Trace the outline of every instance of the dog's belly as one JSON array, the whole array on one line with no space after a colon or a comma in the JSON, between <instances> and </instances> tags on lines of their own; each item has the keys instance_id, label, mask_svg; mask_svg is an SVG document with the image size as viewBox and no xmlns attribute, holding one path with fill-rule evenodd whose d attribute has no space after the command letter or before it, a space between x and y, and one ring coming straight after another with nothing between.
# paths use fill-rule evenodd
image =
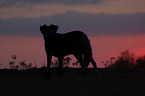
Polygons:
<instances>
[{"instance_id":1,"label":"dog's belly","mask_svg":"<svg viewBox=\"0 0 145 96\"><path fill-rule=\"evenodd\" d=\"M71 50L64 49L62 50L58 49L60 50L54 50L52 51L52 55L56 57L61 57L69 55L73 55L75 53Z\"/></svg>"},{"instance_id":2,"label":"dog's belly","mask_svg":"<svg viewBox=\"0 0 145 96\"><path fill-rule=\"evenodd\" d=\"M63 57L68 55L72 55L70 54L59 54L55 53L57 54L53 54L53 56L58 57Z\"/></svg>"}]
</instances>

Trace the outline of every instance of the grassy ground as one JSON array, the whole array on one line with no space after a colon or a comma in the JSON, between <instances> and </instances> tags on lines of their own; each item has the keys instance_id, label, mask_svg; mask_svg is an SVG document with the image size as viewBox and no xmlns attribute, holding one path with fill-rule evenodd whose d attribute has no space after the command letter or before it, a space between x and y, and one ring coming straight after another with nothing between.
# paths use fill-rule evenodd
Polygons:
<instances>
[{"instance_id":1,"label":"grassy ground","mask_svg":"<svg viewBox=\"0 0 145 96\"><path fill-rule=\"evenodd\" d=\"M0 72L0 95L3 96L138 96L145 96L145 72L137 70L115 70L103 69L99 69L100 74L99 75L92 69L87 69L87 70L83 72L79 69L67 68L66 67L62 73L56 69L51 69L49 72L44 69L46 68L39 68L39 69L19 70L1 69Z\"/></svg>"}]
</instances>

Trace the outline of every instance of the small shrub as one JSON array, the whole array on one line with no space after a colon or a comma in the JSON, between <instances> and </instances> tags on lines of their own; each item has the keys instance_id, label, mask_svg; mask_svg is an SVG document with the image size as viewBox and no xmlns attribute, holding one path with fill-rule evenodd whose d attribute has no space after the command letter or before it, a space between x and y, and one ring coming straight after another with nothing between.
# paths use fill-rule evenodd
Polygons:
<instances>
[{"instance_id":1,"label":"small shrub","mask_svg":"<svg viewBox=\"0 0 145 96\"><path fill-rule=\"evenodd\" d=\"M17 58L17 56L16 55L12 55L11 57L12 59L9 63L10 68L13 69L18 69L22 70L26 69L35 68L38 66L36 64L35 67L32 67L32 63L27 63L29 64L25 63L25 60L20 61L18 66L17 64L16 66L16 62L15 62Z\"/></svg>"},{"instance_id":2,"label":"small shrub","mask_svg":"<svg viewBox=\"0 0 145 96\"><path fill-rule=\"evenodd\" d=\"M145 56L141 57L139 57L136 61L136 66L135 67L139 69L143 69L144 71L145 67Z\"/></svg>"},{"instance_id":3,"label":"small shrub","mask_svg":"<svg viewBox=\"0 0 145 96\"><path fill-rule=\"evenodd\" d=\"M119 56L115 63L112 64L107 67L113 68L122 69L128 69L133 68L135 64L134 61L134 54L129 52L128 50L121 52L121 56Z\"/></svg>"},{"instance_id":4,"label":"small shrub","mask_svg":"<svg viewBox=\"0 0 145 96\"><path fill-rule=\"evenodd\" d=\"M67 58L64 58L63 62L65 67L69 67L70 63L71 60L73 60L69 57L65 57Z\"/></svg>"},{"instance_id":5,"label":"small shrub","mask_svg":"<svg viewBox=\"0 0 145 96\"><path fill-rule=\"evenodd\" d=\"M19 67L19 66L15 64L15 61L17 57L16 55L12 55L11 57L12 59L9 63L11 69L18 69Z\"/></svg>"},{"instance_id":6,"label":"small shrub","mask_svg":"<svg viewBox=\"0 0 145 96\"><path fill-rule=\"evenodd\" d=\"M77 69L78 67L79 62L77 61L74 63L72 63L74 69L74 67L75 65Z\"/></svg>"}]
</instances>

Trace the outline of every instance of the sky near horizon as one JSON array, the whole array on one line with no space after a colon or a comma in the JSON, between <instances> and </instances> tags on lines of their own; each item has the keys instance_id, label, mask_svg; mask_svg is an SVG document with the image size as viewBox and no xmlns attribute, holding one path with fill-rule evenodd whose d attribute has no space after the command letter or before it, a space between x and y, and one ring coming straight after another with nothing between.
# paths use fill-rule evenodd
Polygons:
<instances>
[{"instance_id":1,"label":"sky near horizon","mask_svg":"<svg viewBox=\"0 0 145 96\"><path fill-rule=\"evenodd\" d=\"M59 26L58 32L63 33L68 32L74 30L78 30L82 31L87 34L91 41L93 49L93 55L99 67L103 67L105 65L101 65L101 61L109 59L112 56L117 56L122 51L127 49L132 51L135 55L140 56L145 54L145 0L0 0L0 44L1 48L0 53L0 63L7 67L9 61L11 60L10 55L15 54L19 57L20 60L26 59L25 60L32 63L36 60L40 64L46 63L44 47L43 46L43 38L39 29L39 25L40 26L44 24L50 25L48 24L55 24Z\"/></svg>"}]
</instances>

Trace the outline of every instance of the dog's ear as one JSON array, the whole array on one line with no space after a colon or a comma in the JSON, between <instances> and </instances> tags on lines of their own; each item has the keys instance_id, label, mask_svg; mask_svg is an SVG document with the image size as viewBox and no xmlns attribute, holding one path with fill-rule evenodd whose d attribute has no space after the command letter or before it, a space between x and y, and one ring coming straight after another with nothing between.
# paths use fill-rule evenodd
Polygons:
<instances>
[{"instance_id":1,"label":"dog's ear","mask_svg":"<svg viewBox=\"0 0 145 96\"><path fill-rule=\"evenodd\" d=\"M50 26L56 33L58 29L58 26L53 24L51 24Z\"/></svg>"},{"instance_id":2,"label":"dog's ear","mask_svg":"<svg viewBox=\"0 0 145 96\"><path fill-rule=\"evenodd\" d=\"M42 27L41 25L40 28L41 33L45 32L47 25L45 23Z\"/></svg>"}]
</instances>

